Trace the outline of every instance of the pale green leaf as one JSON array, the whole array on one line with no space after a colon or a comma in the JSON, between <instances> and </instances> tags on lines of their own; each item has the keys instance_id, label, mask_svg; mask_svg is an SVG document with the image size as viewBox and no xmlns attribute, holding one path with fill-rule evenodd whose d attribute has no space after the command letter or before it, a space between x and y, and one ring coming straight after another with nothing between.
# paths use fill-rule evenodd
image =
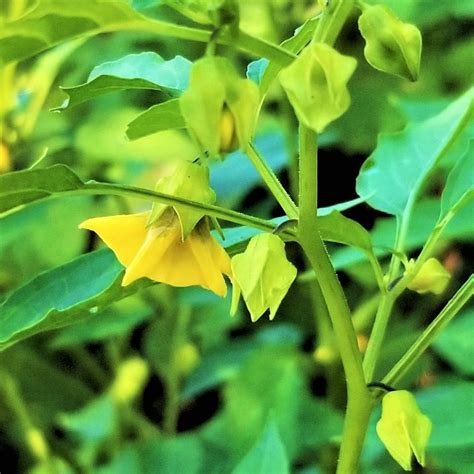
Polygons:
<instances>
[{"instance_id":1,"label":"pale green leaf","mask_svg":"<svg viewBox=\"0 0 474 474\"><path fill-rule=\"evenodd\" d=\"M357 191L360 196L374 194L366 201L374 208L394 215L401 216L410 200L418 197L430 174L440 162L444 155L461 140L465 140L463 133L469 126L469 122L472 118L474 89L471 89L439 114L425 121L408 125L406 129L399 133L387 135L381 135L376 149L364 164L357 179Z\"/></svg>"},{"instance_id":2,"label":"pale green leaf","mask_svg":"<svg viewBox=\"0 0 474 474\"><path fill-rule=\"evenodd\" d=\"M442 218L455 207L458 208L466 202L474 197L474 140L470 140L469 146L464 155L460 159L448 177L446 185L441 198L441 213L440 218Z\"/></svg>"},{"instance_id":3,"label":"pale green leaf","mask_svg":"<svg viewBox=\"0 0 474 474\"><path fill-rule=\"evenodd\" d=\"M117 60L99 65L93 69L86 83L73 87L64 87L63 90L70 96L62 105L54 110L62 110L112 92L131 89L148 89L161 91L171 96L178 96L187 87L191 62L181 56L177 56L170 60L166 61L159 55L153 52L144 52L137 54L131 54Z\"/></svg>"},{"instance_id":4,"label":"pale green leaf","mask_svg":"<svg viewBox=\"0 0 474 474\"><path fill-rule=\"evenodd\" d=\"M289 473L289 463L284 446L282 442L276 426L272 419L270 418L260 437L251 449L238 464L232 472L232 474L265 474L269 473L276 474L285 474Z\"/></svg>"}]
</instances>

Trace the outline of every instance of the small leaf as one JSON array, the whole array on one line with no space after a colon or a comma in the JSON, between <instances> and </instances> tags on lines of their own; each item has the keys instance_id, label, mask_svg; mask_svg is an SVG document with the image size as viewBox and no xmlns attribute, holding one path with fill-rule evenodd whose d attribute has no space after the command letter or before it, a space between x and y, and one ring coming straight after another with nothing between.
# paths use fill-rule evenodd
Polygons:
<instances>
[{"instance_id":1,"label":"small leaf","mask_svg":"<svg viewBox=\"0 0 474 474\"><path fill-rule=\"evenodd\" d=\"M170 60L166 61L158 54L151 52L145 52L138 54L130 54L118 60L102 64L94 68L89 77L87 83L78 86L62 88L69 96L63 105L53 110L62 110L82 103L105 94L121 90L136 89L148 89L162 91L171 96L178 96L188 86L189 74L192 63L180 55Z\"/></svg>"},{"instance_id":2,"label":"small leaf","mask_svg":"<svg viewBox=\"0 0 474 474\"><path fill-rule=\"evenodd\" d=\"M260 437L255 444L239 463L231 474L265 474L269 473L276 474L289 474L289 462L287 457L285 448L279 435L278 430L271 417Z\"/></svg>"},{"instance_id":3,"label":"small leaf","mask_svg":"<svg viewBox=\"0 0 474 474\"><path fill-rule=\"evenodd\" d=\"M180 128L185 128L186 123L181 113L178 99L173 99L163 103L152 106L129 123L126 132L127 137L131 140L135 140L164 130Z\"/></svg>"},{"instance_id":4,"label":"small leaf","mask_svg":"<svg viewBox=\"0 0 474 474\"><path fill-rule=\"evenodd\" d=\"M374 194L366 200L375 209L401 217L409 200L418 196L430 174L439 164L445 154L453 147L466 139L464 132L469 133L469 125L474 109L473 105L474 89L472 89L453 102L439 114L425 121L408 125L403 131L398 133L381 135L376 149L365 162L357 179L357 191L360 196Z\"/></svg>"}]
</instances>

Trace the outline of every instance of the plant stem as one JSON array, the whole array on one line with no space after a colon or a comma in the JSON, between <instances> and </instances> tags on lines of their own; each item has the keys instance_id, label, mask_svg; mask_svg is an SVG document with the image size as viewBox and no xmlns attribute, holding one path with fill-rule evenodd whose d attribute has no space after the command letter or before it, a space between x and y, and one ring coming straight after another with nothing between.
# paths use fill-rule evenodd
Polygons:
<instances>
[{"instance_id":1,"label":"plant stem","mask_svg":"<svg viewBox=\"0 0 474 474\"><path fill-rule=\"evenodd\" d=\"M184 26L157 20L152 20L148 18L147 19L109 25L103 31L112 31L125 30L149 32L157 35L207 43L210 39L213 32L208 30ZM280 46L266 41L239 30L238 34L234 37L227 31L222 32L216 39L216 43L232 46L252 54L259 57L263 57L276 62L284 66L289 65L297 56Z\"/></svg>"},{"instance_id":2,"label":"plant stem","mask_svg":"<svg viewBox=\"0 0 474 474\"><path fill-rule=\"evenodd\" d=\"M87 194L116 195L135 198L172 205L181 204L189 208L205 212L208 215L230 222L266 231L272 232L276 226L272 222L242 213L230 210L217 206L184 199L179 197L141 188L130 186L106 183L88 182L84 187L77 190L58 193L58 195L74 195Z\"/></svg>"},{"instance_id":3,"label":"plant stem","mask_svg":"<svg viewBox=\"0 0 474 474\"><path fill-rule=\"evenodd\" d=\"M263 180L269 189L288 217L290 219L298 219L298 209L297 207L268 164L261 156L252 143L247 148L246 153L250 159Z\"/></svg>"},{"instance_id":4,"label":"plant stem","mask_svg":"<svg viewBox=\"0 0 474 474\"><path fill-rule=\"evenodd\" d=\"M462 308L474 294L474 275L471 275L467 281L462 286L450 300L438 315L423 332L415 342L382 380L382 383L393 386L408 372L430 345L446 326L458 313Z\"/></svg>"},{"instance_id":5,"label":"plant stem","mask_svg":"<svg viewBox=\"0 0 474 474\"><path fill-rule=\"evenodd\" d=\"M375 320L369 340L363 363L365 378L368 383L372 381L374 374L377 362L383 342L390 315L395 301L392 294L383 294L376 314Z\"/></svg>"},{"instance_id":6,"label":"plant stem","mask_svg":"<svg viewBox=\"0 0 474 474\"><path fill-rule=\"evenodd\" d=\"M298 230L298 239L315 272L329 312L347 381L347 390L348 400L342 442L340 450L337 472L341 474L357 472L360 454L362 449L371 409L371 400L365 382L362 366L362 362L357 343L356 334L352 324L350 312L344 293L336 275L320 235L317 222L317 147L316 134L304 126L300 124L300 167L299 202L300 216Z\"/></svg>"},{"instance_id":7,"label":"plant stem","mask_svg":"<svg viewBox=\"0 0 474 474\"><path fill-rule=\"evenodd\" d=\"M375 371L377 359L378 359L385 335L386 330L392 309L395 302L419 271L424 263L432 254L436 244L445 228L456 213L462 206L465 202L461 200L458 204L454 206L450 212L440 220L433 230L418 257L411 271L406 273L391 291L382 295L382 298L377 313L365 356L364 359L364 370L367 382L371 382ZM406 231L400 230L399 234L405 235ZM404 242L404 236L401 241Z\"/></svg>"}]
</instances>

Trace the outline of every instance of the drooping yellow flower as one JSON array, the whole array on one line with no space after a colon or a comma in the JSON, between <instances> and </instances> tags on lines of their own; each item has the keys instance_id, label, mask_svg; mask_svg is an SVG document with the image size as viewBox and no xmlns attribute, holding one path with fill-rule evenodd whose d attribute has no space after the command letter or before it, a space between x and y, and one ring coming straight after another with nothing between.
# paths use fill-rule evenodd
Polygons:
<instances>
[{"instance_id":1,"label":"drooping yellow flower","mask_svg":"<svg viewBox=\"0 0 474 474\"><path fill-rule=\"evenodd\" d=\"M206 219L202 219L183 242L180 223L175 211L170 208L152 225L147 227L149 212L127 215L109 216L89 219L80 224L80 228L94 231L115 254L117 259L127 268L121 285L126 286L143 277L177 287L198 286L208 289L220 296L225 296L227 289L223 274L230 275L230 259L226 252L210 234L209 226Z\"/></svg>"}]
</instances>

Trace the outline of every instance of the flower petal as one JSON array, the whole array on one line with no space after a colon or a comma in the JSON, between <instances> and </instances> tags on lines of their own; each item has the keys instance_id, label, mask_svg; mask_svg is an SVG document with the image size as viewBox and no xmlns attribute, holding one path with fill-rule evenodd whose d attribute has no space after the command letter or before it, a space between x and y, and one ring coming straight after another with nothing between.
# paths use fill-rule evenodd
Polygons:
<instances>
[{"instance_id":1,"label":"flower petal","mask_svg":"<svg viewBox=\"0 0 474 474\"><path fill-rule=\"evenodd\" d=\"M145 240L147 235L146 223L148 217L148 213L137 213L139 214L108 216L89 219L80 224L78 228L91 230L96 233L113 252L122 265L127 266L131 263L137 253Z\"/></svg>"}]
</instances>

